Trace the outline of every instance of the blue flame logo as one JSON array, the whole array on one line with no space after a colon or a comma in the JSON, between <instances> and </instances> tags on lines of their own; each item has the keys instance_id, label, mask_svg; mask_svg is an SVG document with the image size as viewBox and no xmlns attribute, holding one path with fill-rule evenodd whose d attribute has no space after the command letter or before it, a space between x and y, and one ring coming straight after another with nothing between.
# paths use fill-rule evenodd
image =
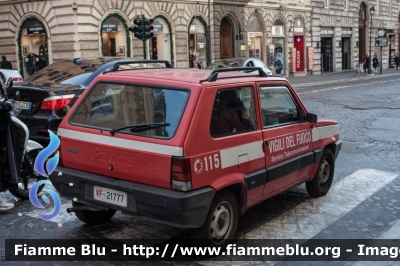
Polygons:
<instances>
[{"instance_id":1,"label":"blue flame logo","mask_svg":"<svg viewBox=\"0 0 400 266\"><path fill-rule=\"evenodd\" d=\"M45 148L37 155L36 160L34 166L35 171L41 175L45 177L47 177L53 172L57 165L59 160L59 153L57 152L55 156L51 158L47 161L46 167L47 173L44 168L45 166L45 162L48 157L56 151L60 144L60 140L59 139L53 132L49 131L48 130L50 137L50 141L49 145Z\"/></svg>"},{"instance_id":2,"label":"blue flame logo","mask_svg":"<svg viewBox=\"0 0 400 266\"><path fill-rule=\"evenodd\" d=\"M50 156L56 151L60 144L60 140L53 132L49 131L50 139L49 145L45 148L37 155L36 160L34 166L35 171L41 175L47 177L53 172L57 165L59 160L59 154L57 151L56 155L46 161L46 159ZM38 216L44 220L50 220L59 214L61 207L61 201L59 196L52 190L46 188L46 190L52 197L54 201L54 211L50 214L44 214L37 212ZM42 209L46 208L38 201L37 192L40 186L46 184L51 185L51 182L47 180L41 180L43 181L36 182L31 188L29 192L29 198L32 204L38 208ZM46 195L42 195L42 199L46 204L50 204L50 200Z\"/></svg>"},{"instance_id":3,"label":"blue flame logo","mask_svg":"<svg viewBox=\"0 0 400 266\"><path fill-rule=\"evenodd\" d=\"M54 211L50 214L43 214L36 211L37 215L44 220L50 220L59 214L59 213L61 209L61 201L59 197L53 190L46 188L46 190L52 197L54 201ZM44 184L48 184L51 185L51 182L47 180L43 180L34 184L31 188L29 192L29 198L32 204L38 208L42 209L46 208L39 202L39 200L37 196L38 187ZM49 199L46 195L42 195L42 199L46 204L50 204L50 200Z\"/></svg>"}]
</instances>

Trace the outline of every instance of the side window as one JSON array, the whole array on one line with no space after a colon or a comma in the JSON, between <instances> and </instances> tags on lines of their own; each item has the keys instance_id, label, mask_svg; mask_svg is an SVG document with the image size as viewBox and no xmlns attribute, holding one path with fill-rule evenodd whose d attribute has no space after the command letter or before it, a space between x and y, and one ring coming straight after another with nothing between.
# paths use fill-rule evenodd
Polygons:
<instances>
[{"instance_id":1,"label":"side window","mask_svg":"<svg viewBox=\"0 0 400 266\"><path fill-rule=\"evenodd\" d=\"M261 108L263 125L264 127L297 122L298 120L298 108L295 103L288 89L282 86L283 87L260 87L259 91L260 97L260 104Z\"/></svg>"},{"instance_id":2,"label":"side window","mask_svg":"<svg viewBox=\"0 0 400 266\"><path fill-rule=\"evenodd\" d=\"M246 67L254 67L254 65L253 61L249 61L246 65Z\"/></svg>"},{"instance_id":3,"label":"side window","mask_svg":"<svg viewBox=\"0 0 400 266\"><path fill-rule=\"evenodd\" d=\"M213 137L217 137L251 131L257 129L257 124L254 100L253 88L249 86L250 87L240 87L228 89L225 89L217 91L213 106L212 116L210 126L210 133Z\"/></svg>"}]
</instances>

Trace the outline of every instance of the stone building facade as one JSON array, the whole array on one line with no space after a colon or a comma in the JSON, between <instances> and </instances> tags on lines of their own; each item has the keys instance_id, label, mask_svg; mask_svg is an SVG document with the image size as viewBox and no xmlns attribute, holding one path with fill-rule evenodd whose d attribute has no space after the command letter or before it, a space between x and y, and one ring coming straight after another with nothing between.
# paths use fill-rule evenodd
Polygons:
<instances>
[{"instance_id":1,"label":"stone building facade","mask_svg":"<svg viewBox=\"0 0 400 266\"><path fill-rule=\"evenodd\" d=\"M353 69L363 62L365 57L369 52L371 43L372 53L377 55L384 69L393 67L394 52L399 51L398 33L399 9L399 1L392 0L310 0L313 7L312 26L313 45L315 48L315 58L314 73L338 71L348 69ZM388 41L383 47L375 47L375 37L378 37L378 32L383 35L383 31ZM373 5L376 11L372 17L372 30L370 33L371 27L371 15L370 10Z\"/></svg>"},{"instance_id":2,"label":"stone building facade","mask_svg":"<svg viewBox=\"0 0 400 266\"><path fill-rule=\"evenodd\" d=\"M143 58L144 54L142 41L135 38L129 30L136 15L143 15L154 20L154 37L147 41L146 55L148 59L169 59L176 67L204 67L216 60L231 58L255 57L260 59L277 74L285 76L315 74L326 70L333 71L354 67L359 61L359 47L367 45L368 39L359 40L359 21L360 7L369 8L371 4L379 5L379 10L374 17L373 35L378 29L385 28L391 41L391 48L383 48L383 62L389 62L389 49L398 49L398 24L399 4L394 0L376 0L372 3L357 0L271 0L267 1L259 0L248 1L208 0L186 1L180 0L148 1L118 0L50 0L46 1L24 0L0 1L0 52L26 77L48 64L66 58L113 56ZM325 58L329 40L331 48L328 67L324 70ZM346 11L342 6L345 1Z\"/></svg>"}]
</instances>

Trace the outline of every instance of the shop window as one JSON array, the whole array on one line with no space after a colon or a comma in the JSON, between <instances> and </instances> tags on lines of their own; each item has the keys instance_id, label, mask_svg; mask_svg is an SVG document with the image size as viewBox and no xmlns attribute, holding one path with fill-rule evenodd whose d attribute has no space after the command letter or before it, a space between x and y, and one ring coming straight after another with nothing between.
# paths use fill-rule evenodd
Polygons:
<instances>
[{"instance_id":1,"label":"shop window","mask_svg":"<svg viewBox=\"0 0 400 266\"><path fill-rule=\"evenodd\" d=\"M116 17L111 17L102 23L102 34L103 52L102 50L104 56L109 56L126 57L127 47L126 35L125 28L121 20Z\"/></svg>"},{"instance_id":2,"label":"shop window","mask_svg":"<svg viewBox=\"0 0 400 266\"><path fill-rule=\"evenodd\" d=\"M260 54L260 51L263 51L261 47L262 47L262 41L263 31L260 22L257 18L252 18L249 23L248 30L248 39L249 57L252 58L252 57L257 58L262 58L262 54Z\"/></svg>"},{"instance_id":3,"label":"shop window","mask_svg":"<svg viewBox=\"0 0 400 266\"><path fill-rule=\"evenodd\" d=\"M272 27L272 46L270 50L269 60L270 68L273 72L274 74L283 75L284 75L285 71L285 61L286 59L284 55L285 55L285 29L284 25L282 21L278 19L274 23Z\"/></svg>"},{"instance_id":4,"label":"shop window","mask_svg":"<svg viewBox=\"0 0 400 266\"><path fill-rule=\"evenodd\" d=\"M47 47L47 39L45 33L45 29L41 22L33 20L25 25L21 30L21 47L23 66L23 75L25 78L30 76L42 69L48 65L47 58L48 54Z\"/></svg>"},{"instance_id":5,"label":"shop window","mask_svg":"<svg viewBox=\"0 0 400 266\"><path fill-rule=\"evenodd\" d=\"M189 50L190 54L189 61L189 68L200 68L202 69L206 67L206 41L205 30L203 25L198 19L194 19L190 26L189 33Z\"/></svg>"}]
</instances>

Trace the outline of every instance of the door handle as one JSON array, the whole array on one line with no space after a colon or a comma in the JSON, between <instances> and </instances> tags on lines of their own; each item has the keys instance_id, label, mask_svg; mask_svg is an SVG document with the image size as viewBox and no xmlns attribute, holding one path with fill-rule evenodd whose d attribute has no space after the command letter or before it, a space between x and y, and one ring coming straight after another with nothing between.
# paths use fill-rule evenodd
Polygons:
<instances>
[{"instance_id":1,"label":"door handle","mask_svg":"<svg viewBox=\"0 0 400 266\"><path fill-rule=\"evenodd\" d=\"M269 142L267 140L263 143L266 145L269 145Z\"/></svg>"}]
</instances>

